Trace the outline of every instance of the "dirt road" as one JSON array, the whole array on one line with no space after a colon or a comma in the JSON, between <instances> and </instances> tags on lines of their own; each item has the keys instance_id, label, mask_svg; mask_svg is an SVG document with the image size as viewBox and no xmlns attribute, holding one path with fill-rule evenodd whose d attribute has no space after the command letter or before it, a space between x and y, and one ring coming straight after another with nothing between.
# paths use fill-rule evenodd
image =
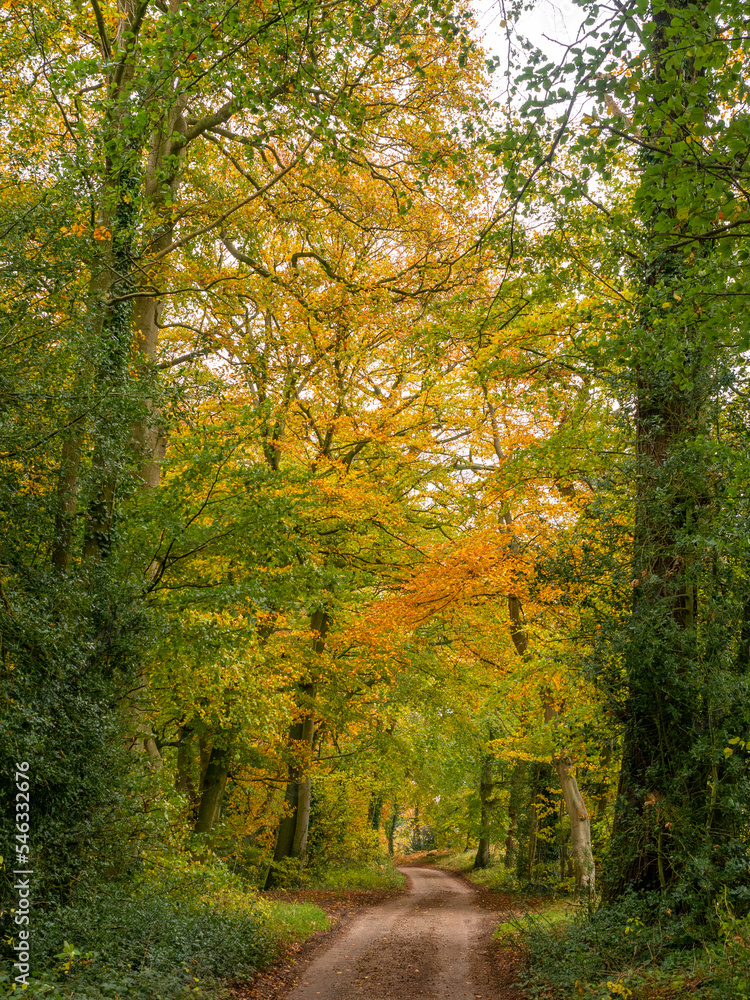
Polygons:
<instances>
[{"instance_id":1,"label":"dirt road","mask_svg":"<svg viewBox=\"0 0 750 1000\"><path fill-rule=\"evenodd\" d=\"M510 1000L518 995L508 981L507 974L492 962L491 933L499 919L477 906L475 892L460 878L432 868L409 868L402 870L409 883L409 893L375 906L361 914L302 972L297 986L289 995L289 1000L354 1000L359 997L374 1000L414 1000L418 998Z\"/></svg>"}]
</instances>

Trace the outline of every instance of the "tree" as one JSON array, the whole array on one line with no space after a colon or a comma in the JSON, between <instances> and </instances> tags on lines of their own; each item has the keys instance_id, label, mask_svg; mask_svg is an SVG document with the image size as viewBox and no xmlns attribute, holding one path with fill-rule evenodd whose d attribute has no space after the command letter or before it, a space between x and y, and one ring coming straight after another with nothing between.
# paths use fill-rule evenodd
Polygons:
<instances>
[{"instance_id":1,"label":"tree","mask_svg":"<svg viewBox=\"0 0 750 1000\"><path fill-rule=\"evenodd\" d=\"M7 645L6 707L25 703L29 713L12 734L12 754L20 755L45 717L33 709L34 680L60 634L76 633L81 645L59 669L58 704L82 739L87 719L107 718L98 729L114 751L119 744L119 715L159 766L156 743L143 725L147 702L143 674L153 619L143 610L170 561L155 558L160 528L147 520L157 507L142 491L157 486L166 445L165 425L181 404L185 378L170 348L169 326L198 332L185 353L193 359L214 348L195 318L211 299L211 258L230 219L247 211L296 169L331 161L344 172L354 150L366 150L365 126L386 119L395 106L388 89L408 87L417 106L427 74L410 55L418 38L429 39L433 61L466 48L463 12L434 5L416 12L407 3L365 12L356 4L248 6L133 4L102 8L95 0L89 7L15 4L3 12L5 79L14 81L14 125L2 137L5 289L2 308L4 420L7 431L2 470L3 507L9 530L3 541L4 626L17 637ZM198 826L211 826L224 782L233 733L218 726L227 706L218 705L217 720L198 719L202 739L214 742L201 776ZM92 780L90 789L103 814L108 792ZM96 705L78 700L83 677ZM186 742L194 718L178 718ZM72 762L62 800L77 780ZM387 180L398 199L399 179L392 171ZM226 164L236 176L226 183Z\"/></svg>"},{"instance_id":2,"label":"tree","mask_svg":"<svg viewBox=\"0 0 750 1000\"><path fill-rule=\"evenodd\" d=\"M628 427L631 454L628 514L632 528L632 564L627 585L634 601L620 628L602 627L604 669L598 669L599 682L614 700L625 730L615 836L606 889L610 900L631 889L670 892L702 910L709 894L691 892L695 871L713 866L704 859L718 849L731 858L743 839L739 815L717 834L714 789L731 787L736 778L723 772L717 744L739 737L733 730L746 715L740 675L722 665L722 646L714 630L721 585L713 571L723 470L715 458L716 408L731 393L748 324L736 294L748 280L740 238L747 226L745 168L750 123L744 98L747 67L741 5L730 3L659 3L623 5L612 18L592 6L564 65L557 69L539 52L533 53L521 78L533 88L532 74L542 83L523 106L532 118L525 132L516 131L494 147L505 158L508 191L516 213L522 201L546 200L553 188L562 210L556 213L561 259L575 260L619 300L618 314L592 316L589 337L600 323L600 341L590 340L584 369L620 402ZM601 235L597 272L577 254L577 220L586 214ZM717 684L735 704L735 724L717 706ZM745 571L735 562L735 587Z\"/></svg>"}]
</instances>

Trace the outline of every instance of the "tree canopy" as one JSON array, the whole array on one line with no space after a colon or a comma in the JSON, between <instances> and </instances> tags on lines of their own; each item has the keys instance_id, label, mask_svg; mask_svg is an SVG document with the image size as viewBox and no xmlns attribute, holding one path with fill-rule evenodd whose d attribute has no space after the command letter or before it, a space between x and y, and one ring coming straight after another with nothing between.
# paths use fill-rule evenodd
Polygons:
<instances>
[{"instance_id":1,"label":"tree canopy","mask_svg":"<svg viewBox=\"0 0 750 1000\"><path fill-rule=\"evenodd\" d=\"M0 593L3 760L29 764L32 834L21 851L9 779L2 786L3 911L14 914L11 858L34 857L36 907L75 907L84 887L136 879L157 857L223 864L258 888L289 885L399 849L475 847L478 869L498 860L520 883L565 885L612 909L636 895L658 913L681 914L683 944L711 936L719 904L740 918L750 909L750 751L747 374L750 197L747 10L738 0L632 0L577 4L581 26L550 55L517 28L532 3L501 3L497 56L462 0L356 2L182 0L79 4L16 0L3 4L0 305Z\"/></svg>"}]
</instances>

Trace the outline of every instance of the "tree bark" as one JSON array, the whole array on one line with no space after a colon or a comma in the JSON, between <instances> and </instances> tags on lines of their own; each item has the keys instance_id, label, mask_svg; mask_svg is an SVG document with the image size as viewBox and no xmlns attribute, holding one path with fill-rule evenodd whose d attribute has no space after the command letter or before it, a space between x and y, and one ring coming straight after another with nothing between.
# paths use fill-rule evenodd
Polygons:
<instances>
[{"instance_id":1,"label":"tree bark","mask_svg":"<svg viewBox=\"0 0 750 1000\"><path fill-rule=\"evenodd\" d=\"M538 817L536 804L537 784L536 779L532 788L532 792L529 807L529 838L527 850L526 865L527 879L533 882L538 834Z\"/></svg>"},{"instance_id":2,"label":"tree bark","mask_svg":"<svg viewBox=\"0 0 750 1000\"><path fill-rule=\"evenodd\" d=\"M523 763L517 762L513 768L511 777L508 810L508 827L505 844L504 867L508 870L513 870L517 864L518 842L516 838L516 833L518 826L518 818L521 807L521 796L526 769Z\"/></svg>"},{"instance_id":3,"label":"tree bark","mask_svg":"<svg viewBox=\"0 0 750 1000\"><path fill-rule=\"evenodd\" d=\"M175 787L178 792L186 797L191 816L199 804L199 794L194 782L193 777L191 749L193 744L194 734L189 725L182 725L178 732L178 742L176 766Z\"/></svg>"},{"instance_id":4,"label":"tree bark","mask_svg":"<svg viewBox=\"0 0 750 1000\"><path fill-rule=\"evenodd\" d=\"M394 856L394 838L399 815L399 805L394 801L392 805L391 815L390 816L387 825L388 851L390 856Z\"/></svg>"},{"instance_id":5,"label":"tree bark","mask_svg":"<svg viewBox=\"0 0 750 1000\"><path fill-rule=\"evenodd\" d=\"M199 737L199 783L198 785L199 795L202 791L205 777L212 750L212 742L208 734L204 730Z\"/></svg>"},{"instance_id":6,"label":"tree bark","mask_svg":"<svg viewBox=\"0 0 750 1000\"><path fill-rule=\"evenodd\" d=\"M171 214L166 206L168 201L173 203L177 195L185 149L184 138L187 126L184 115L187 104L187 95L183 94L173 105L166 116L158 125L150 139L144 187L145 198L151 214L165 218L160 230L149 242L149 258L158 255L173 243L175 230ZM166 455L167 435L159 420L152 398L146 398L145 403L146 415L132 423L130 431L131 443L140 458L140 475L145 489L155 489L159 484L162 461ZM134 349L140 361L141 378L154 378L152 366L156 358L160 331L162 304L158 297L144 294L136 298L133 309ZM159 262L153 266L148 257L140 264L144 283L158 286L158 279L162 266Z\"/></svg>"},{"instance_id":7,"label":"tree bark","mask_svg":"<svg viewBox=\"0 0 750 1000\"><path fill-rule=\"evenodd\" d=\"M379 831L380 826L383 802L383 796L379 793L372 793L368 807L368 824L374 831Z\"/></svg>"},{"instance_id":8,"label":"tree bark","mask_svg":"<svg viewBox=\"0 0 750 1000\"><path fill-rule=\"evenodd\" d=\"M294 842L297 817L297 809L299 793L299 785L297 781L288 780L286 787L283 814L278 826L273 861L276 864L291 856ZM272 866L268 874L264 888L269 889L274 887L278 884L279 880Z\"/></svg>"},{"instance_id":9,"label":"tree bark","mask_svg":"<svg viewBox=\"0 0 750 1000\"><path fill-rule=\"evenodd\" d=\"M219 747L214 745L211 750L203 782L197 816L194 827L194 833L211 833L219 819L229 770L232 758L231 750L227 747Z\"/></svg>"},{"instance_id":10,"label":"tree bark","mask_svg":"<svg viewBox=\"0 0 750 1000\"><path fill-rule=\"evenodd\" d=\"M311 761L309 757L313 748L315 735L315 723L313 715L309 714L303 721L301 739L304 745L310 752L297 781L298 792L294 833L291 852L291 856L301 861L306 858L312 795L312 784L310 772ZM314 688L309 694L310 698L314 698Z\"/></svg>"},{"instance_id":11,"label":"tree bark","mask_svg":"<svg viewBox=\"0 0 750 1000\"><path fill-rule=\"evenodd\" d=\"M494 786L492 766L492 758L491 754L484 754L482 761L482 766L480 780L480 834L477 852L473 867L475 869L484 869L490 865L491 825L491 809Z\"/></svg>"},{"instance_id":12,"label":"tree bark","mask_svg":"<svg viewBox=\"0 0 750 1000\"><path fill-rule=\"evenodd\" d=\"M304 860L307 845L311 799L311 782L309 772L309 761L300 758L300 753L304 758L306 749L312 749L314 734L314 717L308 713L304 718L292 724L289 729L288 745L291 758L288 767L288 778L286 787L283 814L279 822L272 865L266 878L265 889L271 889L281 882L274 866L289 858L295 858L300 861ZM314 697L315 689L313 684L300 685L300 695L311 702Z\"/></svg>"},{"instance_id":13,"label":"tree bark","mask_svg":"<svg viewBox=\"0 0 750 1000\"><path fill-rule=\"evenodd\" d=\"M72 559L73 553L78 484L83 445L83 434L80 426L74 426L63 441L56 499L57 505L54 528L52 554L52 563L60 573L67 573Z\"/></svg>"},{"instance_id":14,"label":"tree bark","mask_svg":"<svg viewBox=\"0 0 750 1000\"><path fill-rule=\"evenodd\" d=\"M711 767L689 759L689 746L702 728L702 693L694 678L693 666L699 641L697 632L698 594L690 569L695 547L682 541L693 533L706 483L676 459L682 448L688 454L700 429L702 410L711 383L712 347L703 343L693 302L681 307L689 258L710 252L710 242L697 243L686 250L671 246L664 232L680 233L679 207L694 180L690 170L676 168L671 153L672 121L703 107L703 96L689 94L694 75L693 45L686 46L672 29L674 16L688 7L679 1L654 12L645 51L650 63L649 82L658 90L676 95L668 113L655 102L648 104L642 131L649 145L640 151L641 178L639 191L651 208L643 221L644 251L634 282L640 304L636 334L642 347L637 351L627 343L636 402L635 443L637 465L632 572L633 595L629 645L624 654L628 696L624 707L623 748L605 898L611 900L631 890L664 890L678 875L680 853L690 827L705 828L705 818L687 821L685 803L704 803ZM675 303L672 326L665 335L659 302L664 299ZM672 834L672 819L679 814L684 827L676 838Z\"/></svg>"},{"instance_id":15,"label":"tree bark","mask_svg":"<svg viewBox=\"0 0 750 1000\"><path fill-rule=\"evenodd\" d=\"M594 864L591 843L590 819L569 760L555 759L553 763L558 776L571 825L571 850L573 855L576 889L584 891L593 891L595 880Z\"/></svg>"},{"instance_id":16,"label":"tree bark","mask_svg":"<svg viewBox=\"0 0 750 1000\"><path fill-rule=\"evenodd\" d=\"M310 772L311 759L315 736L314 706L315 683L309 682L299 686L301 718L290 726L288 740L290 756L284 813L278 827L273 863L266 879L265 888L271 888L278 884L278 876L274 867L287 858L294 858L303 863L306 856L309 827L312 788ZM320 655L324 650L326 637L330 627L331 619L327 610L317 610L311 617L310 626L314 636L312 647L313 654Z\"/></svg>"},{"instance_id":17,"label":"tree bark","mask_svg":"<svg viewBox=\"0 0 750 1000\"><path fill-rule=\"evenodd\" d=\"M567 868L569 861L567 842L562 840L559 846L559 862L560 864L559 873L560 882L564 881L566 877Z\"/></svg>"}]
</instances>

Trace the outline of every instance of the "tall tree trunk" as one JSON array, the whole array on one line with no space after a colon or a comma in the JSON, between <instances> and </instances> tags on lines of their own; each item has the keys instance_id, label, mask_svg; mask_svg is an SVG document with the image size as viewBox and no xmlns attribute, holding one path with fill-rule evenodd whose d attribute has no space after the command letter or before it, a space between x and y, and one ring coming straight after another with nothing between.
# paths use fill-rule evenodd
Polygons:
<instances>
[{"instance_id":1,"label":"tall tree trunk","mask_svg":"<svg viewBox=\"0 0 750 1000\"><path fill-rule=\"evenodd\" d=\"M625 652L627 695L624 712L623 749L605 897L611 900L630 890L664 890L678 875L680 853L690 826L705 829L705 819L687 821L684 803L703 803L711 771L690 759L690 746L702 729L703 693L695 677L697 590L690 576L694 550L690 540L707 487L705 477L690 470L702 409L711 385L712 348L704 343L693 301L682 303L692 258L710 253L710 242L689 243L687 250L670 237L684 230L680 208L691 194L694 174L676 165L671 152L673 122L701 112L705 100L693 86L695 75L692 43L686 47L673 27L691 6L679 0L653 13L645 47L653 90L675 95L667 111L658 101L647 102L642 131L647 144L640 152L641 178L638 196L649 208L643 223L644 251L634 282L640 305L636 328L637 346L626 344L636 398L635 443L637 464L633 556L631 640ZM672 820L679 815L686 828L673 837ZM670 303L670 322L665 326L663 301ZM692 298L695 285L688 277L687 288Z\"/></svg>"},{"instance_id":2,"label":"tall tree trunk","mask_svg":"<svg viewBox=\"0 0 750 1000\"><path fill-rule=\"evenodd\" d=\"M125 57L116 84L107 79L110 90L104 122L105 135L110 142L115 138L120 148L116 155L107 154L101 188L97 191L98 226L111 233L111 244L102 243L89 281L84 322L91 368L87 376L81 377L75 394L80 412L72 415L71 424L64 433L58 481L51 563L62 573L67 571L73 558L77 501L87 433L92 433L95 452L93 467L95 475L93 494L85 524L84 559L98 555L90 538L104 528L103 553L107 551L106 498L101 503L102 486L98 483L112 430L116 438L120 430L118 416L107 403L107 397L118 396L130 342L130 318L133 306L128 302L111 302L113 293L126 291L131 278L135 212L134 189L137 184L137 139L130 123L128 94L133 73L132 60ZM120 7L118 29L125 33L133 24L134 10L126 4ZM93 525L92 518L103 523ZM114 454L108 460L116 462Z\"/></svg>"},{"instance_id":3,"label":"tall tree trunk","mask_svg":"<svg viewBox=\"0 0 750 1000\"><path fill-rule=\"evenodd\" d=\"M553 763L560 783L571 826L571 849L573 857L576 885L577 889L586 891L594 889L594 866L591 841L590 819L569 760L554 759Z\"/></svg>"},{"instance_id":4,"label":"tall tree trunk","mask_svg":"<svg viewBox=\"0 0 750 1000\"><path fill-rule=\"evenodd\" d=\"M417 804L414 808L414 812L411 825L412 828L410 850L414 852L421 850L421 838L419 830L419 805Z\"/></svg>"},{"instance_id":5,"label":"tall tree trunk","mask_svg":"<svg viewBox=\"0 0 750 1000\"><path fill-rule=\"evenodd\" d=\"M529 881L533 881L537 846L539 822L536 801L538 786L538 768L532 787L529 808L529 836L527 848L526 867L526 873Z\"/></svg>"},{"instance_id":6,"label":"tall tree trunk","mask_svg":"<svg viewBox=\"0 0 750 1000\"><path fill-rule=\"evenodd\" d=\"M165 251L173 243L175 231L171 213L166 206L174 201L178 191L185 146L187 94L183 94L173 105L165 118L157 126L150 139L144 186L145 198L152 214L165 220L149 242L149 256L141 262L141 274L144 283L157 286L162 263L154 264L149 260ZM166 454L167 436L154 406L153 397L144 400L145 415L131 424L130 432L131 442L140 459L140 474L144 487L151 489L158 487L161 471L161 464ZM159 297L145 294L136 299L133 307L134 351L140 362L141 379L153 379L155 375L153 367L156 358L161 325L162 304Z\"/></svg>"},{"instance_id":7,"label":"tall tree trunk","mask_svg":"<svg viewBox=\"0 0 750 1000\"><path fill-rule=\"evenodd\" d=\"M561 884L565 880L569 861L567 839L561 839L559 846L559 876Z\"/></svg>"},{"instance_id":8,"label":"tall tree trunk","mask_svg":"<svg viewBox=\"0 0 750 1000\"><path fill-rule=\"evenodd\" d=\"M508 808L508 826L505 843L504 866L507 870L513 870L517 864L518 841L517 835L519 812L521 808L521 798L526 770L526 766L521 762L517 762L513 767L511 775Z\"/></svg>"},{"instance_id":9,"label":"tall tree trunk","mask_svg":"<svg viewBox=\"0 0 750 1000\"><path fill-rule=\"evenodd\" d=\"M394 838L399 816L399 804L394 800L390 816L387 825L388 852L391 857L394 855Z\"/></svg>"},{"instance_id":10,"label":"tall tree trunk","mask_svg":"<svg viewBox=\"0 0 750 1000\"><path fill-rule=\"evenodd\" d=\"M312 784L310 770L312 753L315 737L315 721L311 712L303 719L301 738L308 758L304 764L298 776L297 782L298 792L294 833L292 845L291 856L301 861L306 858L312 795ZM314 697L314 688L311 684L308 695L312 701Z\"/></svg>"},{"instance_id":11,"label":"tall tree trunk","mask_svg":"<svg viewBox=\"0 0 750 1000\"><path fill-rule=\"evenodd\" d=\"M488 867L490 863L491 825L491 809L494 787L492 764L493 757L488 753L483 755L480 782L480 834L478 848L473 867L475 869L483 869Z\"/></svg>"},{"instance_id":12,"label":"tall tree trunk","mask_svg":"<svg viewBox=\"0 0 750 1000\"><path fill-rule=\"evenodd\" d=\"M192 816L197 809L200 797L193 778L193 759L191 751L194 743L194 732L189 724L183 724L178 731L178 742L176 766L175 787L178 792L187 798L190 816Z\"/></svg>"},{"instance_id":13,"label":"tall tree trunk","mask_svg":"<svg viewBox=\"0 0 750 1000\"><path fill-rule=\"evenodd\" d=\"M77 426L73 426L63 441L56 498L57 506L54 528L52 551L52 563L60 573L65 573L69 569L73 554L78 485L83 446L83 430L79 421Z\"/></svg>"},{"instance_id":14,"label":"tall tree trunk","mask_svg":"<svg viewBox=\"0 0 750 1000\"><path fill-rule=\"evenodd\" d=\"M290 726L288 740L290 757L284 812L278 828L273 861L266 880L265 888L271 888L278 884L278 875L274 867L287 858L294 858L302 863L305 859L308 839L311 801L311 783L310 768L315 736L314 709L315 683L309 682L299 686L301 718ZM325 610L318 610L311 617L310 626L313 633L312 652L316 655L322 654L331 621L329 613Z\"/></svg>"},{"instance_id":15,"label":"tall tree trunk","mask_svg":"<svg viewBox=\"0 0 750 1000\"><path fill-rule=\"evenodd\" d=\"M93 486L85 523L84 560L91 562L106 556L109 551L122 456L117 453L135 445L141 459L141 475L145 486L157 486L166 444L164 432L155 423L151 399L143 402L149 415L134 422L116 410L125 394L120 383L133 382L126 370L133 347L141 360L141 383L148 373L155 357L159 332L160 299L145 292L130 299L137 269L141 285L157 285L157 273L147 260L171 245L175 231L170 211L164 212L166 203L174 199L181 171L184 150L186 94L174 100L148 140L133 123L131 86L134 72L135 37L142 27L140 4L121 3L116 42L123 52L121 65L109 81L110 95L105 124L112 150L122 148L107 157L105 178L100 195L99 227L112 233L111 250L103 251L98 273L92 275L86 313L92 356L98 357L97 393L109 391L110 403L95 413L93 433L94 454L92 462ZM82 402L80 419L74 419L63 440L51 561L60 572L66 572L72 560L78 488L84 452L86 407ZM167 220L149 241L149 255L135 266L133 251L141 170L140 155L147 145L148 153L143 186L144 214Z\"/></svg>"},{"instance_id":16,"label":"tall tree trunk","mask_svg":"<svg viewBox=\"0 0 750 1000\"><path fill-rule=\"evenodd\" d=\"M219 819L229 770L232 758L232 753L229 747L213 745L211 751L203 781L197 815L194 827L194 833L211 833Z\"/></svg>"},{"instance_id":17,"label":"tall tree trunk","mask_svg":"<svg viewBox=\"0 0 750 1000\"><path fill-rule=\"evenodd\" d=\"M208 733L204 731L199 738L199 782L198 787L199 793L202 792L205 777L212 750L212 741Z\"/></svg>"},{"instance_id":18,"label":"tall tree trunk","mask_svg":"<svg viewBox=\"0 0 750 1000\"><path fill-rule=\"evenodd\" d=\"M273 862L277 864L292 856L297 818L297 809L299 793L299 785L297 780L288 780L286 787L283 814L278 824ZM269 871L264 888L269 889L275 887L279 882L277 874L272 866Z\"/></svg>"},{"instance_id":19,"label":"tall tree trunk","mask_svg":"<svg viewBox=\"0 0 750 1000\"><path fill-rule=\"evenodd\" d=\"M383 804L383 797L381 793L376 792L371 794L370 800L368 806L368 826L375 831L379 831Z\"/></svg>"},{"instance_id":20,"label":"tall tree trunk","mask_svg":"<svg viewBox=\"0 0 750 1000\"><path fill-rule=\"evenodd\" d=\"M288 736L288 745L290 757L283 813L278 826L272 866L267 876L265 888L270 889L281 883L275 866L290 857L302 861L305 857L309 825L311 798L311 784L309 772L309 760L305 759L307 750L312 748L314 736L314 719L309 706L314 698L315 688L313 684L300 685L300 697L308 703L304 708L305 716L290 726Z\"/></svg>"}]
</instances>

